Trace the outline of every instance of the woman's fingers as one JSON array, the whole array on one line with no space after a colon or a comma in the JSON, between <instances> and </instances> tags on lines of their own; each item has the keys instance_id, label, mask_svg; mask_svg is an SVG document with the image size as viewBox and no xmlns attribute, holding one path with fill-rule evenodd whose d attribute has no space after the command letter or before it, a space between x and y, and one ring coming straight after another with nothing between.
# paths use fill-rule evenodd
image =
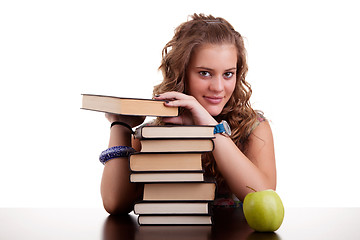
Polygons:
<instances>
[{"instance_id":1,"label":"woman's fingers","mask_svg":"<svg viewBox=\"0 0 360 240\"><path fill-rule=\"evenodd\" d=\"M182 93L176 92L167 92L160 95L155 96L155 99L160 100L166 100L165 105L171 107L182 107L192 110L197 103L199 105L197 101L194 97Z\"/></svg>"},{"instance_id":2,"label":"woman's fingers","mask_svg":"<svg viewBox=\"0 0 360 240\"><path fill-rule=\"evenodd\" d=\"M190 122L197 125L205 125L216 124L215 120L199 102L192 96L188 95L178 92L168 92L155 96L155 99L161 100L165 100L165 105L171 107L180 107L185 108L188 114L179 116L181 120L177 119L173 119L167 120L172 123L175 122L178 124L187 124ZM183 123L177 123L181 121Z\"/></svg>"},{"instance_id":3,"label":"woman's fingers","mask_svg":"<svg viewBox=\"0 0 360 240\"><path fill-rule=\"evenodd\" d=\"M166 92L159 95L155 95L155 99L160 100L174 100L179 99L177 100L186 99L190 99L194 97L178 92L172 91L170 92Z\"/></svg>"},{"instance_id":4,"label":"woman's fingers","mask_svg":"<svg viewBox=\"0 0 360 240\"><path fill-rule=\"evenodd\" d=\"M171 100L173 101L169 101L165 102L165 105L171 107L183 107L191 111L194 107L194 105L198 102L196 102L193 100Z\"/></svg>"}]
</instances>

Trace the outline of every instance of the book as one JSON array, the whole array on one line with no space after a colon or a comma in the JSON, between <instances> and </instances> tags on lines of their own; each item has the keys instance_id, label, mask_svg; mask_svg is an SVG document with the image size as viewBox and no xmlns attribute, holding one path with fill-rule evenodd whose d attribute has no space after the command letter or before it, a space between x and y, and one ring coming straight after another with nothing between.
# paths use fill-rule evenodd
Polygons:
<instances>
[{"instance_id":1,"label":"book","mask_svg":"<svg viewBox=\"0 0 360 240\"><path fill-rule=\"evenodd\" d=\"M148 214L212 214L211 205L211 201L174 201L168 202L146 201L141 201L134 204L134 214L139 214L143 215Z\"/></svg>"},{"instance_id":2,"label":"book","mask_svg":"<svg viewBox=\"0 0 360 240\"><path fill-rule=\"evenodd\" d=\"M141 145L141 152L209 152L213 150L214 146L212 139L140 139Z\"/></svg>"},{"instance_id":3,"label":"book","mask_svg":"<svg viewBox=\"0 0 360 240\"><path fill-rule=\"evenodd\" d=\"M139 215L138 220L139 225L211 225L212 223L212 216L208 215Z\"/></svg>"},{"instance_id":4,"label":"book","mask_svg":"<svg viewBox=\"0 0 360 240\"><path fill-rule=\"evenodd\" d=\"M204 181L204 178L203 171L195 171L191 172L132 172L130 175L130 182L200 182Z\"/></svg>"},{"instance_id":5,"label":"book","mask_svg":"<svg viewBox=\"0 0 360 240\"><path fill-rule=\"evenodd\" d=\"M133 171L185 171L198 170L198 171L202 170L202 164L201 157L202 153L188 153L190 152L180 153L175 152L167 153L144 153L138 152L130 155L129 158L130 170Z\"/></svg>"},{"instance_id":6,"label":"book","mask_svg":"<svg viewBox=\"0 0 360 240\"><path fill-rule=\"evenodd\" d=\"M82 94L82 105L81 109L112 113L117 114L127 115L142 116L161 116L163 117L178 116L179 112L179 107L168 107L164 105L164 101L160 100L149 99L131 98L126 98L110 96L89 94Z\"/></svg>"},{"instance_id":7,"label":"book","mask_svg":"<svg viewBox=\"0 0 360 240\"><path fill-rule=\"evenodd\" d=\"M191 125L187 126L181 125L170 125L160 126L147 125L137 128L135 131L134 137L140 139L153 138L151 139L158 138L214 138L214 126Z\"/></svg>"},{"instance_id":8,"label":"book","mask_svg":"<svg viewBox=\"0 0 360 240\"><path fill-rule=\"evenodd\" d=\"M215 198L215 192L216 186L215 182L205 181L204 182L170 183L145 183L143 193L143 200L164 201L178 201L183 200L187 201L198 200L202 200L213 201Z\"/></svg>"}]
</instances>

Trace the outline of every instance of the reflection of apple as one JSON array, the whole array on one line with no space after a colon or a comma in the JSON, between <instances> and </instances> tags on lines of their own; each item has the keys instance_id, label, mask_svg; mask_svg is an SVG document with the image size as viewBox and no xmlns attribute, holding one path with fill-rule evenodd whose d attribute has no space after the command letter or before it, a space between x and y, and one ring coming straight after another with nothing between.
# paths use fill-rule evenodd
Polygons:
<instances>
[{"instance_id":1,"label":"reflection of apple","mask_svg":"<svg viewBox=\"0 0 360 240\"><path fill-rule=\"evenodd\" d=\"M281 240L280 236L278 235L274 232L252 232L251 234L247 236L246 240Z\"/></svg>"},{"instance_id":2,"label":"reflection of apple","mask_svg":"<svg viewBox=\"0 0 360 240\"><path fill-rule=\"evenodd\" d=\"M280 198L277 193L273 190L269 189L264 191L254 192L247 194L244 200L243 205L243 209L244 215L250 227L259 232L272 232L277 230L281 225L283 221L284 215L284 209L283 204Z\"/></svg>"}]
</instances>

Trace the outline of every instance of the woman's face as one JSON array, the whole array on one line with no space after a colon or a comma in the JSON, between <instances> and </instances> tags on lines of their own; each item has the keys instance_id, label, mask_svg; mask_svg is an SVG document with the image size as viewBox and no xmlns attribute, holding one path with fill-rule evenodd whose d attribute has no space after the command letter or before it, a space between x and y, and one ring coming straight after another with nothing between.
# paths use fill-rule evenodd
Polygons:
<instances>
[{"instance_id":1,"label":"woman's face","mask_svg":"<svg viewBox=\"0 0 360 240\"><path fill-rule=\"evenodd\" d=\"M235 88L236 82L237 51L235 46L231 44L221 44L217 45L211 44L204 44L195 48L191 56L187 70L187 93L195 97L200 104L213 116L219 115L230 98Z\"/></svg>"}]
</instances>

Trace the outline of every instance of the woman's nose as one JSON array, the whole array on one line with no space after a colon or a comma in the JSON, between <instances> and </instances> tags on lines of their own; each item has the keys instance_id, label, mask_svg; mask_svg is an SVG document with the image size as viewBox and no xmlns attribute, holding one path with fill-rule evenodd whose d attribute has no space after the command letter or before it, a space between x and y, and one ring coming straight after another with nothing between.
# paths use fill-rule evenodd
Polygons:
<instances>
[{"instance_id":1,"label":"woman's nose","mask_svg":"<svg viewBox=\"0 0 360 240\"><path fill-rule=\"evenodd\" d=\"M212 91L219 92L223 91L224 87L222 76L215 76L217 77L213 77L211 82L210 85L210 90Z\"/></svg>"}]
</instances>

